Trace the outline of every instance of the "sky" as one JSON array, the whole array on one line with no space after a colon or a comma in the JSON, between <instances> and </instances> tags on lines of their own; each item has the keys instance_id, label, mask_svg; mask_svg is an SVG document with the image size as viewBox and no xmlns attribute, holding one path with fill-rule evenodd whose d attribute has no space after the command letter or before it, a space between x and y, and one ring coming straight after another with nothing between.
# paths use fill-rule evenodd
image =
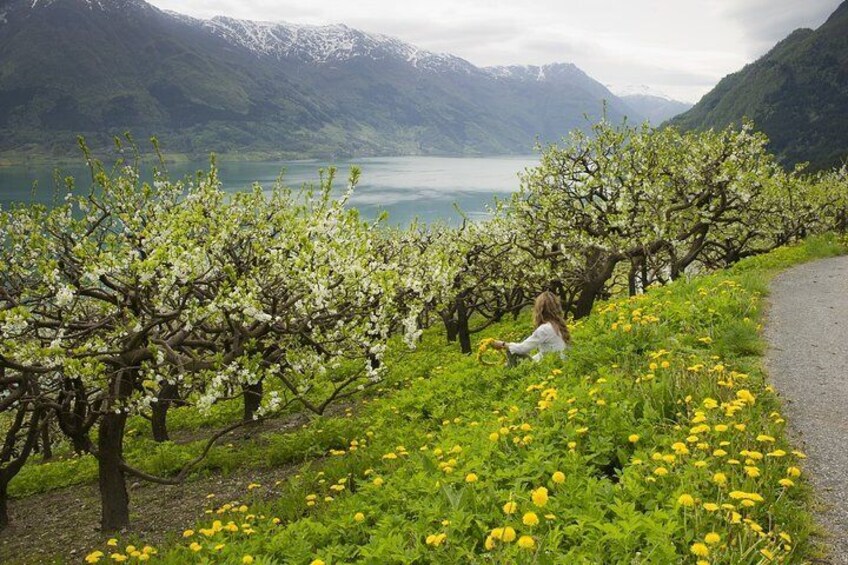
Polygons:
<instances>
[{"instance_id":1,"label":"sky","mask_svg":"<svg viewBox=\"0 0 848 565\"><path fill-rule=\"evenodd\" d=\"M361 30L394 36L428 50L455 54L479 66L571 62L614 91L641 86L682 101L696 102L724 76L755 60L798 27L819 27L842 0L536 0L530 1L508 0L261 0L151 0L156 6L203 18L219 15L247 19L321 25L342 23Z\"/></svg>"}]
</instances>

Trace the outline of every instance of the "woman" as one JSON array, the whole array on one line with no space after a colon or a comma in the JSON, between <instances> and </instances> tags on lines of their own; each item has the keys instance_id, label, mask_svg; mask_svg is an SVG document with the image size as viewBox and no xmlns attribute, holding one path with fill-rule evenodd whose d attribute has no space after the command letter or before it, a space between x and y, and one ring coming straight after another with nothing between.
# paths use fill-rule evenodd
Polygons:
<instances>
[{"instance_id":1,"label":"woman","mask_svg":"<svg viewBox=\"0 0 848 565\"><path fill-rule=\"evenodd\" d=\"M562 352L571 341L558 297L549 291L545 291L535 299L533 310L533 316L535 331L521 343L508 343L501 341L492 342L492 347L499 349L506 349L508 353L517 356L529 356L533 350L538 350L536 354L531 357L534 361L539 361L544 354L551 352Z\"/></svg>"}]
</instances>

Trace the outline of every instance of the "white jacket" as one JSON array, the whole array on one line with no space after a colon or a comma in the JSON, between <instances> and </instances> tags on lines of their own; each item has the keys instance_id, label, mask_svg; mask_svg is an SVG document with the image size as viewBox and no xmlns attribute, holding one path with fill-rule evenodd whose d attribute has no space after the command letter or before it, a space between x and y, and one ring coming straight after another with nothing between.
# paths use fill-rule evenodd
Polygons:
<instances>
[{"instance_id":1,"label":"white jacket","mask_svg":"<svg viewBox=\"0 0 848 565\"><path fill-rule=\"evenodd\" d=\"M529 337L520 343L507 343L507 348L511 353L519 355L529 355L532 350L539 350L536 354L532 356L533 361L540 361L543 355L550 352L561 352L565 350L566 344L562 338L550 323L543 323Z\"/></svg>"}]
</instances>

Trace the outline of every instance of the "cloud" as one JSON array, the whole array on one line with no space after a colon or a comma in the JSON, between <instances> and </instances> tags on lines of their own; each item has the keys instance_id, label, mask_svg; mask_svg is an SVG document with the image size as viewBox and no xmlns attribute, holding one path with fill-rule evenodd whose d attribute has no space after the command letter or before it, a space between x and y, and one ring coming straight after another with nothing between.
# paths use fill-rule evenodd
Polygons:
<instances>
[{"instance_id":1,"label":"cloud","mask_svg":"<svg viewBox=\"0 0 848 565\"><path fill-rule=\"evenodd\" d=\"M797 0L724 0L723 12L731 20L741 26L756 51L761 52L768 49L796 29L804 27L813 28L820 26L839 5L842 0L805 0L801 3Z\"/></svg>"}]
</instances>

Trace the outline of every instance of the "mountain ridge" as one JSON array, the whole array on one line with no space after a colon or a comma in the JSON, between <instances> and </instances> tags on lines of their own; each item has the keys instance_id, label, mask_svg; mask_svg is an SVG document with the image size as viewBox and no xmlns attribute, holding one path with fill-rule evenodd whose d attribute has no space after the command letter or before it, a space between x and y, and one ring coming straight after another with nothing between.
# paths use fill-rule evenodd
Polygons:
<instances>
[{"instance_id":1,"label":"mountain ridge","mask_svg":"<svg viewBox=\"0 0 848 565\"><path fill-rule=\"evenodd\" d=\"M389 36L359 31L344 25L306 26L276 22L254 22L221 16L203 20L159 9L141 0L10 0L0 7L0 104L0 158L5 155L75 152L74 135L82 132L96 148L110 146L112 136L130 129L139 138L157 134L166 150L194 154L254 152L287 156L358 156L400 154L499 154L531 152L535 140L551 141L605 113L610 120L641 119L630 107L572 63L537 66L478 67L455 55L433 53Z\"/></svg>"}]
</instances>

